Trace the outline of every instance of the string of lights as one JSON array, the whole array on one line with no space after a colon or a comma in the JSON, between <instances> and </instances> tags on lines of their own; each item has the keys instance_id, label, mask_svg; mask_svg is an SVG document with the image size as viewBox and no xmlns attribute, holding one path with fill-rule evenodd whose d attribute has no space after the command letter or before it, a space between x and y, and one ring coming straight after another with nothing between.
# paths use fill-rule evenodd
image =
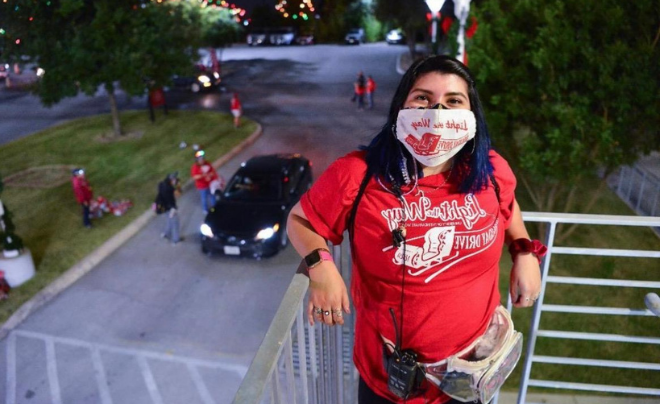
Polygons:
<instances>
[{"instance_id":1,"label":"string of lights","mask_svg":"<svg viewBox=\"0 0 660 404\"><path fill-rule=\"evenodd\" d=\"M246 10L224 0L192 0L200 3L200 7L204 8L208 7L228 9L237 23L245 25L249 25L250 19L246 19ZM139 8L141 2L141 7L145 7L146 2L161 4L170 1L192 1L190 0L141 0L140 2L132 7L135 9ZM8 34L6 30L2 27L0 27L0 40ZM21 44L21 38L16 38L12 41L17 45ZM19 11L19 7L17 4L14 9L15 13ZM51 5L51 1L47 1L45 5L49 6ZM9 0L1 0L2 3L7 3ZM33 17L29 17L29 21L33 22ZM311 4L311 0L304 0L307 2Z\"/></svg>"},{"instance_id":2,"label":"string of lights","mask_svg":"<svg viewBox=\"0 0 660 404\"><path fill-rule=\"evenodd\" d=\"M280 0L278 4L275 7L276 10L281 13L281 16L285 18L291 18L295 20L300 18L306 22L315 11L315 8L311 0L302 0L296 8L295 4L292 5L291 6L287 0Z\"/></svg>"}]
</instances>

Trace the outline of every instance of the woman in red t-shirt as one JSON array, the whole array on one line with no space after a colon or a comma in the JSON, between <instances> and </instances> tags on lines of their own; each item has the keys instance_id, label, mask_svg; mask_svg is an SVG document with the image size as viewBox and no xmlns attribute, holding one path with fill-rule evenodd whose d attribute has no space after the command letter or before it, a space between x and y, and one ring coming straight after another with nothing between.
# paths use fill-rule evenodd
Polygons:
<instances>
[{"instance_id":1,"label":"woman in red t-shirt","mask_svg":"<svg viewBox=\"0 0 660 404\"><path fill-rule=\"evenodd\" d=\"M344 231L352 229L352 254L353 260L351 294L356 313L354 361L360 375L359 403L458 403L425 380L405 399L388 384L388 376L383 363L383 347L391 352L395 346L416 352L418 363L436 363L462 350L484 333L500 303L498 284L500 256L504 242L514 245L511 278L511 296L515 307L530 307L538 297L541 283L538 256L543 252L528 247L539 243L530 243L514 193L516 180L506 161L492 149L483 111L472 75L462 63L448 56L434 56L414 63L403 77L392 101L387 123L368 145L335 161L322 175L291 212L287 225L290 241L308 264L311 282L307 313L310 324L317 320L329 325L343 324L343 316L350 312L346 285L326 249L328 240L336 245L342 242Z\"/></svg>"}]
</instances>

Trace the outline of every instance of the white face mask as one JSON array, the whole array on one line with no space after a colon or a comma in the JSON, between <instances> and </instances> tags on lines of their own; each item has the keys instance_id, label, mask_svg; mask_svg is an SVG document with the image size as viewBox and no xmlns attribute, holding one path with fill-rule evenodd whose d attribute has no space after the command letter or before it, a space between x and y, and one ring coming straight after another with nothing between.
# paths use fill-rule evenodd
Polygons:
<instances>
[{"instance_id":1,"label":"white face mask","mask_svg":"<svg viewBox=\"0 0 660 404\"><path fill-rule=\"evenodd\" d=\"M476 120L472 111L464 109L404 109L398 112L396 132L397 138L415 158L420 163L428 167L437 167L450 159L460 151L468 141L474 138L476 131Z\"/></svg>"}]
</instances>

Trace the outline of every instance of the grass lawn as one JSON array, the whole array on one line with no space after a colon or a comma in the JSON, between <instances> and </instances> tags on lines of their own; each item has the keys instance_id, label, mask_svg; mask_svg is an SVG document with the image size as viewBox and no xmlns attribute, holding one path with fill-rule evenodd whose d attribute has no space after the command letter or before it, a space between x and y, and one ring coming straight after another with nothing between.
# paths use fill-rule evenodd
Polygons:
<instances>
[{"instance_id":1,"label":"grass lawn","mask_svg":"<svg viewBox=\"0 0 660 404\"><path fill-rule=\"evenodd\" d=\"M549 275L607 279L660 281L659 259L558 255L553 255ZM539 355L651 363L660 363L660 350L657 345L640 343L608 342L546 338L536 339L535 355ZM626 335L660 338L660 318L654 317L575 314L568 313L542 313L540 329ZM531 379L653 388L658 388L659 371L536 363L532 365ZM547 283L544 303L548 304L645 309L644 298L646 293L659 291L645 288L592 286ZM555 244L559 246L605 248L660 251L660 239L651 229L622 226L602 226L580 225L565 242ZM608 188L590 214L637 215ZM517 329L525 334L525 348L532 314L532 309L514 309L513 314ZM500 289L504 300L508 289L510 261L509 253L505 252L501 263ZM517 390L519 386L523 359L505 385L507 390ZM530 388L530 391L564 394L566 390ZM594 183L584 183L581 191L588 194L596 189ZM519 199L523 211L533 210L522 195ZM528 228L532 234L533 225L529 223ZM590 394L576 391L575 394Z\"/></svg>"},{"instance_id":2,"label":"grass lawn","mask_svg":"<svg viewBox=\"0 0 660 404\"><path fill-rule=\"evenodd\" d=\"M0 173L5 183L2 199L13 214L17 234L23 239L25 246L31 250L37 270L34 278L11 291L9 300L0 301L0 323L4 323L22 304L148 209L155 198L157 185L169 172L178 171L184 182L190 178L189 169L194 160L191 145L196 144L203 145L210 162L226 153L256 130L258 124L244 119L241 128L235 130L231 115L207 111L170 111L167 116L159 114L154 124L149 121L147 111L133 111L121 113L122 127L127 136L119 140L107 140L112 131L110 115L101 115L72 121L15 141L0 147ZM54 187L27 188L8 185L7 177L30 168L54 165L85 167L88 178L96 196L102 195L109 200L129 199L134 204L123 217L107 215L93 221L94 228L87 229L82 226L81 209L74 199L69 173L64 169L64 183ZM189 147L182 149L178 146L184 140Z\"/></svg>"}]
</instances>

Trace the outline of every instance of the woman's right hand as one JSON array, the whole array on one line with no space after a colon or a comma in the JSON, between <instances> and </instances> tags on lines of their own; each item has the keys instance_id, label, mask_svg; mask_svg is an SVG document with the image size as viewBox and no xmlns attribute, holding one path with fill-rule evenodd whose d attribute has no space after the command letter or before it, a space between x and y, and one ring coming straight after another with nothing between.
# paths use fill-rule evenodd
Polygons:
<instances>
[{"instance_id":1,"label":"woman's right hand","mask_svg":"<svg viewBox=\"0 0 660 404\"><path fill-rule=\"evenodd\" d=\"M310 325L314 326L314 320L319 321L331 326L336 324L340 325L344 325L344 314L350 314L349 300L346 285L340 273L335 265L333 261L324 261L309 270L310 282L310 288L309 301L307 309L307 313Z\"/></svg>"}]
</instances>

